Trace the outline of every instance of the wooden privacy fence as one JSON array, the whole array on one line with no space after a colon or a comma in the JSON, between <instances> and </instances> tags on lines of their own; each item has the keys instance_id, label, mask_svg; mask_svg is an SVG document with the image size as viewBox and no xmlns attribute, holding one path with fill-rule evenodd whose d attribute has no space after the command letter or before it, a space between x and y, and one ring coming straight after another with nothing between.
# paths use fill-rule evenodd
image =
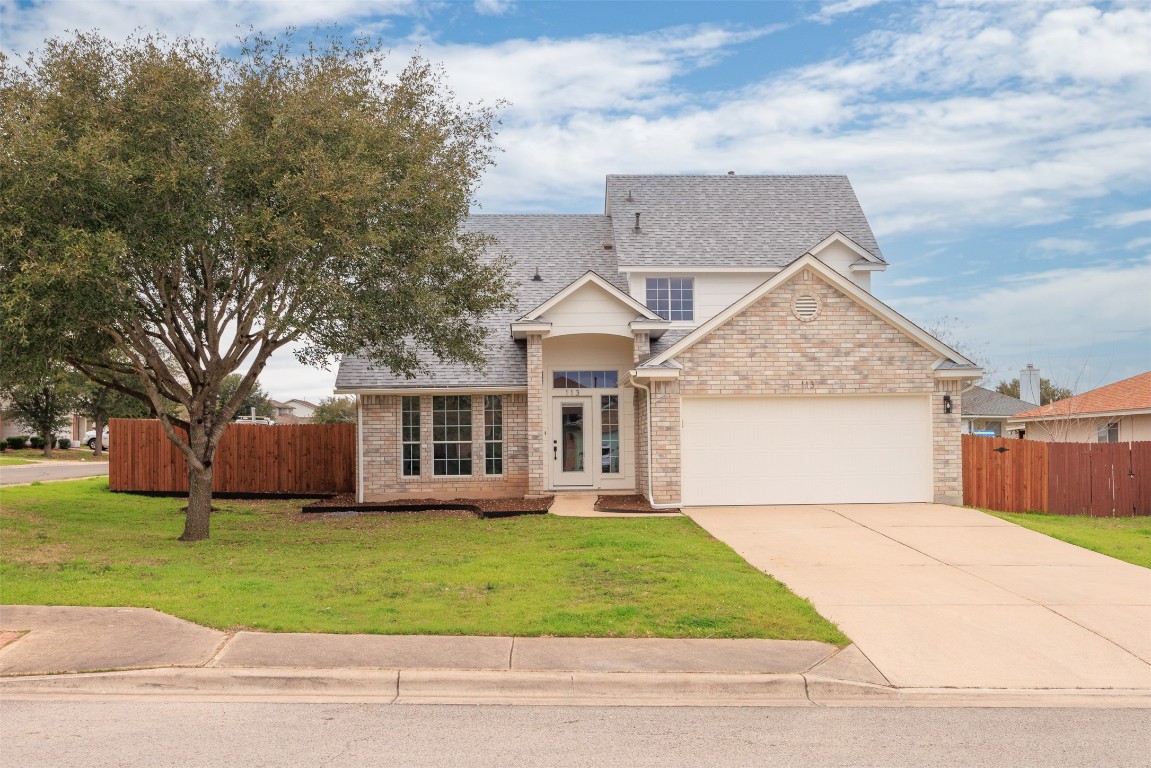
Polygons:
<instances>
[{"instance_id":1,"label":"wooden privacy fence","mask_svg":"<svg viewBox=\"0 0 1151 768\"><path fill-rule=\"evenodd\" d=\"M1151 442L1117 443L1057 443L964 435L962 439L964 500L967 505L1008 512L1035 511L1066 515L1114 516L1151 515Z\"/></svg>"},{"instance_id":2,"label":"wooden privacy fence","mask_svg":"<svg viewBox=\"0 0 1151 768\"><path fill-rule=\"evenodd\" d=\"M214 465L213 490L220 493L298 495L336 494L355 491L356 431L355 424L324 424L264 425L233 423L226 430L217 449ZM170 493L188 493L186 458L166 436L159 420L111 419L109 426L109 488L114 491Z\"/></svg>"}]
</instances>

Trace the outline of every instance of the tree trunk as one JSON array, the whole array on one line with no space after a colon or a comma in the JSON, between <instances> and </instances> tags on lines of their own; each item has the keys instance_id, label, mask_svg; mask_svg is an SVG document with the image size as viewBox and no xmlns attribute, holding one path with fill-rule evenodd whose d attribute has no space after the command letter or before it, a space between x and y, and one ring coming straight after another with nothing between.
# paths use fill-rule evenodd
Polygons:
<instances>
[{"instance_id":1,"label":"tree trunk","mask_svg":"<svg viewBox=\"0 0 1151 768\"><path fill-rule=\"evenodd\" d=\"M43 430L41 436L44 442L43 449L43 456L46 458L52 458L52 448L55 438L54 433L50 430Z\"/></svg>"},{"instance_id":2,"label":"tree trunk","mask_svg":"<svg viewBox=\"0 0 1151 768\"><path fill-rule=\"evenodd\" d=\"M102 454L103 448L102 435L106 420L104 414L97 410L94 416L95 437L94 452L94 456L99 458Z\"/></svg>"},{"instance_id":3,"label":"tree trunk","mask_svg":"<svg viewBox=\"0 0 1151 768\"><path fill-rule=\"evenodd\" d=\"M184 532L179 538L182 541L197 541L209 539L209 532L212 500L213 469L210 463L204 470L198 470L189 465L189 493Z\"/></svg>"}]
</instances>

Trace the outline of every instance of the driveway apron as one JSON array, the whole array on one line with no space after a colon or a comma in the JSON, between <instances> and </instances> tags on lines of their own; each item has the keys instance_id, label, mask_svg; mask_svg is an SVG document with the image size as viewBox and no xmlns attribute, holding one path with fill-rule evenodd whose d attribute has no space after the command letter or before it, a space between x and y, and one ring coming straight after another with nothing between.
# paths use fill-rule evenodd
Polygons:
<instances>
[{"instance_id":1,"label":"driveway apron","mask_svg":"<svg viewBox=\"0 0 1151 768\"><path fill-rule=\"evenodd\" d=\"M812 602L822 614L836 623L893 684L900 687L1068 688L1151 689L1151 571L1065 543L974 510L935 504L875 504L698 508L685 510L696 522L751 563Z\"/></svg>"}]
</instances>

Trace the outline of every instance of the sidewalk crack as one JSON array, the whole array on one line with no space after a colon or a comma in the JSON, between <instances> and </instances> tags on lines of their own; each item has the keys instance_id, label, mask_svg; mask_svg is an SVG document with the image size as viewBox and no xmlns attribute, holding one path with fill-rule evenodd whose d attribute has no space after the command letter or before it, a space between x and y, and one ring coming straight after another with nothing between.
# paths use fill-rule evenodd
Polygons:
<instances>
[{"instance_id":1,"label":"sidewalk crack","mask_svg":"<svg viewBox=\"0 0 1151 768\"><path fill-rule=\"evenodd\" d=\"M513 635L509 648L508 664L507 668L509 671L513 669L513 660L515 644L516 639Z\"/></svg>"},{"instance_id":2,"label":"sidewalk crack","mask_svg":"<svg viewBox=\"0 0 1151 768\"><path fill-rule=\"evenodd\" d=\"M213 665L227 646L234 638L237 633L229 631L225 633L225 637L215 649L209 658L197 666L202 668L206 668Z\"/></svg>"}]
</instances>

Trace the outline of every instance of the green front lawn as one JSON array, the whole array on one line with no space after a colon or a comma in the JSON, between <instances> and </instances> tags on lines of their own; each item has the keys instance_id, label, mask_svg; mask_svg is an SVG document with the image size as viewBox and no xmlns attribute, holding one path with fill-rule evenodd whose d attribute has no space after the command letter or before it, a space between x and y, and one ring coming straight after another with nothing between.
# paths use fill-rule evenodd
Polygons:
<instances>
[{"instance_id":1,"label":"green front lawn","mask_svg":"<svg viewBox=\"0 0 1151 768\"><path fill-rule=\"evenodd\" d=\"M7 449L0 456L0 465L25 464L40 461L91 461L108 462L107 450L99 458L95 457L92 451L83 446L78 448L68 449L53 449L51 458L46 460L42 449Z\"/></svg>"},{"instance_id":2,"label":"green front lawn","mask_svg":"<svg viewBox=\"0 0 1151 768\"><path fill-rule=\"evenodd\" d=\"M5 454L0 454L0 466L12 466L33 464L34 462L28 459L22 458L18 456L14 456L6 455L7 451Z\"/></svg>"},{"instance_id":3,"label":"green front lawn","mask_svg":"<svg viewBox=\"0 0 1151 768\"><path fill-rule=\"evenodd\" d=\"M984 510L990 514L1060 540L1134 564L1151 568L1151 517L1106 517L1066 516L1036 513L1015 514Z\"/></svg>"},{"instance_id":4,"label":"green front lawn","mask_svg":"<svg viewBox=\"0 0 1151 768\"><path fill-rule=\"evenodd\" d=\"M3 603L149 607L215 628L248 627L272 631L636 637L745 637L819 640L843 645L849 641L806 602L748 564L685 517L589 519L534 516L488 520L452 513L363 514L346 518L300 514L300 502L217 500L211 541L189 544L176 541L183 525L182 500L109 493L104 477L79 481L0 489L0 599Z\"/></svg>"}]
</instances>

